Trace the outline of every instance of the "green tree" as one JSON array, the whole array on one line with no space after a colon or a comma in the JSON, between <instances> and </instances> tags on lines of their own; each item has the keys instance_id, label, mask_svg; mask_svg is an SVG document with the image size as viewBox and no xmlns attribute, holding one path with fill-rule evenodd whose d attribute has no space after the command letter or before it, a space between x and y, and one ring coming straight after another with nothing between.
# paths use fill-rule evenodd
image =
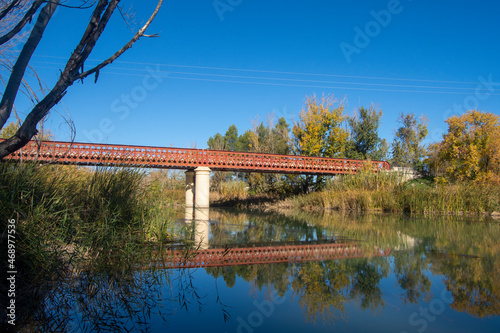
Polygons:
<instances>
[{"instance_id":1,"label":"green tree","mask_svg":"<svg viewBox=\"0 0 500 333\"><path fill-rule=\"evenodd\" d=\"M376 149L374 152L370 153L370 157L372 160L381 161L387 161L389 158L389 146L387 143L386 139L381 139L378 144Z\"/></svg>"},{"instance_id":2,"label":"green tree","mask_svg":"<svg viewBox=\"0 0 500 333\"><path fill-rule=\"evenodd\" d=\"M5 126L0 131L0 138L5 139L7 139L11 137L16 133L20 126L20 122L11 122ZM35 139L40 139L44 141L49 141L54 139L54 135L52 133L49 129L41 129L35 137Z\"/></svg>"},{"instance_id":3,"label":"green tree","mask_svg":"<svg viewBox=\"0 0 500 333\"><path fill-rule=\"evenodd\" d=\"M216 133L214 136L209 138L207 142L209 149L216 150L226 150L226 142L224 138L220 133ZM211 177L211 186L215 188L219 188L219 185L223 182L229 179L230 177L229 173L221 171L213 171Z\"/></svg>"},{"instance_id":4,"label":"green tree","mask_svg":"<svg viewBox=\"0 0 500 333\"><path fill-rule=\"evenodd\" d=\"M5 139L12 137L17 131L19 127L19 124L15 122L8 123L5 127L0 130L0 138Z\"/></svg>"},{"instance_id":5,"label":"green tree","mask_svg":"<svg viewBox=\"0 0 500 333\"><path fill-rule=\"evenodd\" d=\"M237 141L235 145L235 150L237 151L246 152L250 150L252 145L252 135L250 130L246 130L243 134L239 136Z\"/></svg>"},{"instance_id":6,"label":"green tree","mask_svg":"<svg viewBox=\"0 0 500 333\"><path fill-rule=\"evenodd\" d=\"M290 130L289 125L286 121L284 117L278 118L278 122L273 129L271 135L274 146L273 153L278 154L290 154Z\"/></svg>"},{"instance_id":7,"label":"green tree","mask_svg":"<svg viewBox=\"0 0 500 333\"><path fill-rule=\"evenodd\" d=\"M209 138L207 142L209 149L216 150L224 150L226 147L225 141L223 136L219 133L216 133L214 136Z\"/></svg>"},{"instance_id":8,"label":"green tree","mask_svg":"<svg viewBox=\"0 0 500 333\"><path fill-rule=\"evenodd\" d=\"M368 109L361 107L356 115L347 119L351 130L350 150L348 150L347 157L358 159L365 159L378 160L378 158L385 158L387 143L378 137L378 130L382 113L382 111L376 111L372 105Z\"/></svg>"},{"instance_id":9,"label":"green tree","mask_svg":"<svg viewBox=\"0 0 500 333\"><path fill-rule=\"evenodd\" d=\"M259 124L255 121L253 125L253 129L250 134L251 146L250 151L254 152L274 154L288 154L290 151L289 141L290 143L290 131L289 126L284 117L279 118L277 123L274 123L274 117L271 113L267 118L266 125L263 121ZM270 192L278 193L282 194L287 191L287 176L278 174L250 173L246 175L245 179L249 184L252 190L259 193Z\"/></svg>"},{"instance_id":10,"label":"green tree","mask_svg":"<svg viewBox=\"0 0 500 333\"><path fill-rule=\"evenodd\" d=\"M398 120L401 126L397 129L392 146L392 163L397 166L412 167L418 170L422 170L422 161L425 152L425 148L422 143L428 133L427 126L427 119L423 116L421 116L419 121L413 113L405 114L402 113Z\"/></svg>"},{"instance_id":11,"label":"green tree","mask_svg":"<svg viewBox=\"0 0 500 333\"><path fill-rule=\"evenodd\" d=\"M233 124L228 128L224 136L225 144L226 149L233 151L237 150L236 149L238 138L238 131L237 127Z\"/></svg>"}]
</instances>

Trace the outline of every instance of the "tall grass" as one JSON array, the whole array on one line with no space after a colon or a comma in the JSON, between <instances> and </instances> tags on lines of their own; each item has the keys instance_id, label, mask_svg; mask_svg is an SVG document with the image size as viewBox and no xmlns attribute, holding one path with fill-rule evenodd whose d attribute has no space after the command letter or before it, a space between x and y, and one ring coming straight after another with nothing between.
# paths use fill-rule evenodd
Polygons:
<instances>
[{"instance_id":1,"label":"tall grass","mask_svg":"<svg viewBox=\"0 0 500 333\"><path fill-rule=\"evenodd\" d=\"M339 175L334 178L329 180L326 185L326 189L331 191L354 190L387 190L391 190L400 185L401 183L401 177L398 173L388 172L380 172L376 173L368 171L363 171L353 175Z\"/></svg>"},{"instance_id":2,"label":"tall grass","mask_svg":"<svg viewBox=\"0 0 500 333\"><path fill-rule=\"evenodd\" d=\"M245 181L233 180L231 181L226 181L222 182L218 185L216 193L221 197L227 200L233 200L238 199L243 200L248 197L248 185Z\"/></svg>"},{"instance_id":3,"label":"tall grass","mask_svg":"<svg viewBox=\"0 0 500 333\"><path fill-rule=\"evenodd\" d=\"M328 182L325 190L298 196L289 201L292 206L314 210L322 210L327 209L351 211L368 211L377 210L389 212L399 212L424 213L432 214L437 213L452 213L456 214L473 213L482 213L500 211L500 187L493 185L482 185L474 183L467 183L439 185L429 181L410 180L404 183L398 173L380 172L382 173L361 172L354 175L347 175L338 177Z\"/></svg>"},{"instance_id":4,"label":"tall grass","mask_svg":"<svg viewBox=\"0 0 500 333\"><path fill-rule=\"evenodd\" d=\"M465 183L461 184L454 184L435 186L426 188L422 187L405 186L394 193L397 198L399 210L415 213L456 213L460 214L467 213L484 213L498 211L500 210L500 186L490 185L480 185L472 183Z\"/></svg>"},{"instance_id":5,"label":"tall grass","mask_svg":"<svg viewBox=\"0 0 500 333\"><path fill-rule=\"evenodd\" d=\"M177 192L159 180L151 180L144 172L133 169L113 169L104 167L93 170L67 166L38 165L29 163L0 162L0 219L2 227L1 248L7 249L7 221L14 218L16 222L16 269L20 272L16 297L18 313L29 314L28 310L24 311L22 306L31 307L34 300L41 300L44 293L50 290L52 283L71 272L85 270L98 271L107 269L113 263L114 269L131 270L137 261L152 254L151 240L160 245L168 239L168 223L175 213L174 196ZM1 301L5 302L7 284L3 280L0 284ZM8 268L7 256L0 258L4 271Z\"/></svg>"}]
</instances>

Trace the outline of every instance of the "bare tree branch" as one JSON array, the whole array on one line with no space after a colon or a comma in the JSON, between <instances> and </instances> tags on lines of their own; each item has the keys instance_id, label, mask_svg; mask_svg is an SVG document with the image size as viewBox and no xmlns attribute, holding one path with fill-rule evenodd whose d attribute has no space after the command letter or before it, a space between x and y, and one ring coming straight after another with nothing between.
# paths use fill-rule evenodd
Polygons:
<instances>
[{"instance_id":1,"label":"bare tree branch","mask_svg":"<svg viewBox=\"0 0 500 333\"><path fill-rule=\"evenodd\" d=\"M14 0L0 13L0 21L6 17L11 11L17 7L20 1L21 0Z\"/></svg>"},{"instance_id":2,"label":"bare tree branch","mask_svg":"<svg viewBox=\"0 0 500 333\"><path fill-rule=\"evenodd\" d=\"M18 32L20 32L29 21L31 21L32 17L36 12L41 5L46 1L42 0L35 0L32 5L21 20L11 31L0 37L0 45L4 44L5 43L15 36ZM58 4L58 0L54 1L52 2ZM49 2L46 6L52 3Z\"/></svg>"},{"instance_id":3,"label":"bare tree branch","mask_svg":"<svg viewBox=\"0 0 500 333\"><path fill-rule=\"evenodd\" d=\"M96 2L95 0L91 2L88 4L87 5L88 1L83 1L82 0L83 4L79 6L73 6L67 5L63 3L59 3L59 6L67 8L76 9L87 9L93 7Z\"/></svg>"},{"instance_id":4,"label":"bare tree branch","mask_svg":"<svg viewBox=\"0 0 500 333\"><path fill-rule=\"evenodd\" d=\"M150 35L146 35L144 34L147 29L154 19L158 12L162 4L163 0L159 0L157 5L154 11L148 20L144 25L134 36L130 41L114 54L110 57L102 62L98 65L91 69L82 73L78 77L78 79L82 79L96 72L96 77L95 81L97 81L98 73L100 69L111 63L124 53L127 49L131 48L134 43L141 37L158 37L158 34Z\"/></svg>"},{"instance_id":5,"label":"bare tree branch","mask_svg":"<svg viewBox=\"0 0 500 333\"><path fill-rule=\"evenodd\" d=\"M57 1L54 1L45 5L38 17L34 27L17 60L14 66L0 103L0 128L2 128L9 117L23 77L31 57L39 43L42 37L44 31L50 19L57 7Z\"/></svg>"}]
</instances>

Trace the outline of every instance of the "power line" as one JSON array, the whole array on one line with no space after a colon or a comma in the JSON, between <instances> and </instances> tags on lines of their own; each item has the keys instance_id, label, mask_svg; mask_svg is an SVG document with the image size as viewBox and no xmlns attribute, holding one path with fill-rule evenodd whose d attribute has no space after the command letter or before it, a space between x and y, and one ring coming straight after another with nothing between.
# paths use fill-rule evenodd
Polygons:
<instances>
[{"instance_id":1,"label":"power line","mask_svg":"<svg viewBox=\"0 0 500 333\"><path fill-rule=\"evenodd\" d=\"M317 83L340 84L346 84L353 85L357 84L361 85L378 86L400 87L409 88L418 88L441 89L446 89L469 90L476 89L471 87L453 87L431 86L402 85L398 84L376 83L353 82L337 81L307 80L309 79L291 78L263 77L247 76L238 75L216 74L209 73L189 72L158 71L160 73L190 75L212 76L219 77L239 78L250 79L274 80L285 81L297 81ZM138 71L144 71L144 69L134 68L128 68L112 67L107 69L115 70ZM33 61L37 63L50 64L54 64L59 65L59 63L49 62Z\"/></svg>"},{"instance_id":2,"label":"power line","mask_svg":"<svg viewBox=\"0 0 500 333\"><path fill-rule=\"evenodd\" d=\"M446 92L436 91L425 91L407 90L387 89L367 88L345 87L320 86L306 85L287 84L271 83L252 82L248 82L225 80L207 79L197 78L187 78L167 76L167 78L176 79L203 81L234 83L254 84L261 85L286 86L293 87L321 88L328 89L335 89L358 90L374 91L395 92L400 92L421 93L444 94L460 94L465 95L472 94L469 92L456 92L450 91ZM490 95L500 95L500 94L491 93Z\"/></svg>"},{"instance_id":3,"label":"power line","mask_svg":"<svg viewBox=\"0 0 500 333\"><path fill-rule=\"evenodd\" d=\"M316 80L296 79L269 78L261 77L236 76L217 74L195 73L160 71L167 74L163 78L198 81L248 84L277 86L315 88L332 89L357 90L371 91L394 92L421 93L444 94L459 94L466 95L475 93L474 88L452 87L417 86L405 85L377 84L373 83L347 82L323 81ZM465 91L444 91L422 90L386 89L380 88L353 87L337 86L323 86L317 85L295 84L264 82L241 81L235 80L212 79L185 77L175 77L168 74L183 74L198 75L252 79L298 81L317 83L350 84L384 86L389 86L407 88L451 89L467 90ZM145 69L111 68L106 70L106 74L144 77L144 74L137 74L122 72L114 72L113 70L119 69L129 71L138 70L142 71ZM53 67L39 66L39 68L54 69L58 69ZM490 93L494 96L500 95L500 93Z\"/></svg>"},{"instance_id":4,"label":"power line","mask_svg":"<svg viewBox=\"0 0 500 333\"><path fill-rule=\"evenodd\" d=\"M230 71L239 71L250 72L269 73L278 74L303 75L333 77L355 78L360 79L388 80L405 81L427 82L440 83L469 84L478 84L478 82L462 81L440 80L423 79L403 78L384 77L374 76L360 76L352 75L330 74L300 72L279 71L275 71L251 69L244 69L220 67L198 66L190 65L168 64L158 63L138 62L117 60L115 63L123 63L141 65L158 65L168 67L192 68L201 69L219 70ZM65 57L55 56L39 55L39 57L66 59ZM99 62L104 61L97 59L89 59L87 60ZM491 82L495 85L500 85L498 82Z\"/></svg>"}]
</instances>

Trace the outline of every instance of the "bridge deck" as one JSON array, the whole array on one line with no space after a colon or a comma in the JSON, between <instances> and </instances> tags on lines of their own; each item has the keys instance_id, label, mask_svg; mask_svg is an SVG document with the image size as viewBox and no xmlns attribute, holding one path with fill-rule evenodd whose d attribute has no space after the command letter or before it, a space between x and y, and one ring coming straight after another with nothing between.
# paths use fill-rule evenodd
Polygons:
<instances>
[{"instance_id":1,"label":"bridge deck","mask_svg":"<svg viewBox=\"0 0 500 333\"><path fill-rule=\"evenodd\" d=\"M77 143L54 141L42 142L39 148L36 143L31 140L26 146L5 158L10 159L36 160L40 162L51 162L61 164L92 165L105 165L156 168L189 169L203 166L215 171L268 172L285 174L290 173L322 175L335 174L356 173L366 161L358 160L312 157L289 155L279 155L244 152L223 151L166 147L131 146L125 145ZM389 163L384 161L372 161L373 168L377 171L390 169Z\"/></svg>"}]
</instances>

